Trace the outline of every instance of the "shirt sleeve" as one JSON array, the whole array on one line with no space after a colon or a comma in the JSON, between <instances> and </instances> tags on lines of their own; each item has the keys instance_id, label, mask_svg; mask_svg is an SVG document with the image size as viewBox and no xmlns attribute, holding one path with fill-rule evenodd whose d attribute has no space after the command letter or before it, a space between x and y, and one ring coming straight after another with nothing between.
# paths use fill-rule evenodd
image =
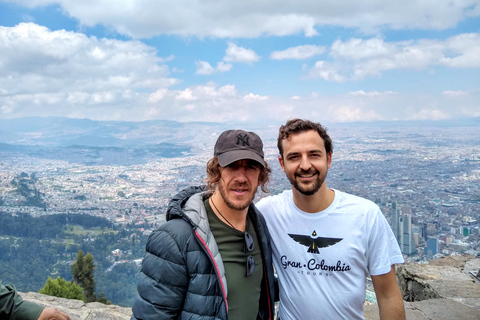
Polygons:
<instances>
[{"instance_id":1,"label":"shirt sleeve","mask_svg":"<svg viewBox=\"0 0 480 320\"><path fill-rule=\"evenodd\" d=\"M37 320L44 308L44 306L39 305L35 303L23 300L19 294L18 294L13 285L5 285L0 284L0 319L13 320Z\"/></svg>"},{"instance_id":2,"label":"shirt sleeve","mask_svg":"<svg viewBox=\"0 0 480 320\"><path fill-rule=\"evenodd\" d=\"M396 239L389 225L379 207L376 207L373 211L372 223L370 232L369 233L367 254L368 264L368 270L371 275L380 275L388 273L391 269L391 265L404 263L404 260Z\"/></svg>"}]
</instances>

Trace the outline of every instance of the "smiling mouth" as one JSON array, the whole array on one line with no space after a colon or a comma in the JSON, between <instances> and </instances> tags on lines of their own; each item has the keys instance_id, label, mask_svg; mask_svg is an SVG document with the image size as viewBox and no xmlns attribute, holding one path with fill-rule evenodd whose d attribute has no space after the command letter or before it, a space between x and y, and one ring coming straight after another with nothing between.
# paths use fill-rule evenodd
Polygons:
<instances>
[{"instance_id":1,"label":"smiling mouth","mask_svg":"<svg viewBox=\"0 0 480 320\"><path fill-rule=\"evenodd\" d=\"M301 179L307 179L315 177L318 173L318 172L319 171L305 174L296 174L296 178L297 177Z\"/></svg>"},{"instance_id":2,"label":"smiling mouth","mask_svg":"<svg viewBox=\"0 0 480 320\"><path fill-rule=\"evenodd\" d=\"M230 189L235 195L240 196L241 196L249 192L250 189L244 186L242 187L234 187Z\"/></svg>"}]
</instances>

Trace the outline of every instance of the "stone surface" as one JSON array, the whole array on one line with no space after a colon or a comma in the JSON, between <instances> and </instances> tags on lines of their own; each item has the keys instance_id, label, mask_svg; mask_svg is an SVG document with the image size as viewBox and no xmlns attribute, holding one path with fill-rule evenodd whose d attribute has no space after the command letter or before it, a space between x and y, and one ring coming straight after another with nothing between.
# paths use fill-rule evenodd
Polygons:
<instances>
[{"instance_id":1,"label":"stone surface","mask_svg":"<svg viewBox=\"0 0 480 320\"><path fill-rule=\"evenodd\" d=\"M49 296L36 293L31 292L27 293L20 293L23 299L37 303L49 307L53 307L63 311L69 315L72 320L126 320L130 319L132 313L131 308L126 308L113 305L106 305L96 302L88 303L78 300L73 300Z\"/></svg>"},{"instance_id":2,"label":"stone surface","mask_svg":"<svg viewBox=\"0 0 480 320\"><path fill-rule=\"evenodd\" d=\"M405 264L397 267L397 278L405 300L406 319L411 320L449 320L453 319L472 320L480 320L480 282L469 273L480 269L480 258L473 256L451 256L428 262L430 264ZM74 320L129 320L132 313L131 308L125 308L113 305L106 305L99 303L85 303L81 301L53 297L31 292L32 293L20 293L24 299L43 305L57 308L67 313ZM378 305L365 305L364 314L366 320L379 320Z\"/></svg>"},{"instance_id":3,"label":"stone surface","mask_svg":"<svg viewBox=\"0 0 480 320\"><path fill-rule=\"evenodd\" d=\"M451 299L435 299L431 300L425 300L417 302L405 302L406 320L454 320L458 319L467 320L476 320L480 319L480 310L477 309ZM365 320L380 320L379 313L377 305L370 305L364 307L364 314Z\"/></svg>"},{"instance_id":4,"label":"stone surface","mask_svg":"<svg viewBox=\"0 0 480 320\"><path fill-rule=\"evenodd\" d=\"M471 275L469 271L476 270L480 265L480 258L473 256L464 255L460 256L451 256L429 261L429 264L408 264L397 266L397 276L404 300L414 302L431 299L449 299L464 305L470 307L480 310L480 282Z\"/></svg>"},{"instance_id":5,"label":"stone surface","mask_svg":"<svg viewBox=\"0 0 480 320\"><path fill-rule=\"evenodd\" d=\"M466 305L460 302L450 299L435 299L409 303L415 310L419 310L425 317L425 319L440 320L451 320L455 319L470 320L476 320L480 319L480 311L472 307Z\"/></svg>"}]
</instances>

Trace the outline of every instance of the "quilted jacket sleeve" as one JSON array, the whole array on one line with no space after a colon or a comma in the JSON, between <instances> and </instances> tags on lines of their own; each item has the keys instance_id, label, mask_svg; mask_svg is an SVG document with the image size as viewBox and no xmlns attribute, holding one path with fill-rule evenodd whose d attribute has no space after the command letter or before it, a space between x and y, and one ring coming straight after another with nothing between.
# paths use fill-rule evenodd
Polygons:
<instances>
[{"instance_id":1,"label":"quilted jacket sleeve","mask_svg":"<svg viewBox=\"0 0 480 320\"><path fill-rule=\"evenodd\" d=\"M185 244L191 236L192 230L185 221L177 220L163 225L151 234L147 242L146 249L146 253L142 263L142 268L137 288L138 292L132 308L133 312L132 319L145 320L156 319L176 319L181 313L187 290L189 279L185 261Z\"/></svg>"}]
</instances>

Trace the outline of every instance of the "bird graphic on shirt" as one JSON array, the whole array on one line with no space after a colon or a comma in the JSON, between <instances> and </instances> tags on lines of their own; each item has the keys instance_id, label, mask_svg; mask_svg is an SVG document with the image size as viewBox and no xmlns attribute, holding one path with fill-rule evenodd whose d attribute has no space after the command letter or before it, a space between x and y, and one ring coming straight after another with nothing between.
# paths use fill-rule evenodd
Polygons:
<instances>
[{"instance_id":1,"label":"bird graphic on shirt","mask_svg":"<svg viewBox=\"0 0 480 320\"><path fill-rule=\"evenodd\" d=\"M307 252L312 253L319 254L319 248L325 248L334 245L344 239L341 238L334 238L318 237L316 231L314 230L311 236L309 235L288 234L292 239L301 244L308 247Z\"/></svg>"}]
</instances>

